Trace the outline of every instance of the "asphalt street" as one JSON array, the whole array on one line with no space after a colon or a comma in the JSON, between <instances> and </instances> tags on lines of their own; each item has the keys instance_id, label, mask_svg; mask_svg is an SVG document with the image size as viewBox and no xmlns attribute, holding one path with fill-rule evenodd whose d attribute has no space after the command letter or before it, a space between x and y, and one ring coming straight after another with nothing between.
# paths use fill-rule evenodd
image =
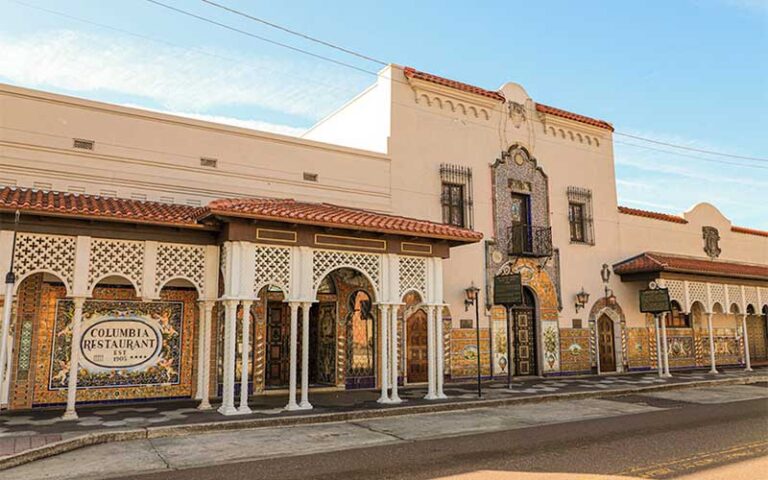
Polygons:
<instances>
[{"instance_id":1,"label":"asphalt street","mask_svg":"<svg viewBox=\"0 0 768 480\"><path fill-rule=\"evenodd\" d=\"M739 470L717 478L759 480L768 478L768 384L691 389L602 399L592 399L381 419L275 430L263 429L214 435L172 438L92 447L0 473L0 478L31 480L35 478L100 478L100 470L104 477L142 480L209 479L428 479L472 473L479 479L492 478L487 472L551 472L614 475L644 478L698 478L725 466L743 467Z\"/></svg>"}]
</instances>

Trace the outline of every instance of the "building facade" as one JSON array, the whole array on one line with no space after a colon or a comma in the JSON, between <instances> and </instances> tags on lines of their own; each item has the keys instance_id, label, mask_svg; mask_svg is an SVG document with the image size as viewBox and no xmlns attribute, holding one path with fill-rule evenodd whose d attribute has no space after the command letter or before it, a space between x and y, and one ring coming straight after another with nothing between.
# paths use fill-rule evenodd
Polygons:
<instances>
[{"instance_id":1,"label":"building facade","mask_svg":"<svg viewBox=\"0 0 768 480\"><path fill-rule=\"evenodd\" d=\"M222 413L248 412L245 395L287 388L290 408L308 407L311 388L380 388L383 401L397 401L397 385L427 382L431 399L442 395L442 383L475 376L479 354L483 376L563 375L651 370L668 358L669 368L707 368L767 361L768 232L734 226L712 205L700 204L679 217L617 206L612 130L610 123L534 102L520 85L509 83L494 92L393 64L383 70L375 84L297 139L8 86L0 86L0 213L0 270L7 271L13 258L16 276L8 331L3 404L15 408L93 402L182 397L222 397ZM661 319L639 312L637 293L651 282L670 289L673 311ZM494 277L519 272L524 285L523 303L513 308L493 304ZM480 288L480 319L465 307L465 289L473 284ZM13 253L13 215L21 212ZM140 337L109 341L126 332ZM80 370L68 368L78 356Z\"/></svg>"}]
</instances>

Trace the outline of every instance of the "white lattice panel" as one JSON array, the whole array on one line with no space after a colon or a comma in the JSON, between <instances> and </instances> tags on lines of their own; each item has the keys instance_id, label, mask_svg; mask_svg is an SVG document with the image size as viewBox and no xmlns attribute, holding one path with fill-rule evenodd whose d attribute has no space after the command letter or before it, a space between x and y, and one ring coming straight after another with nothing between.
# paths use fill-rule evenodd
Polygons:
<instances>
[{"instance_id":1,"label":"white lattice panel","mask_svg":"<svg viewBox=\"0 0 768 480\"><path fill-rule=\"evenodd\" d=\"M427 267L426 258L418 257L403 256L399 258L399 279L400 289L399 294L400 298L409 291L415 291L420 294L422 301L427 301L426 291L427 287Z\"/></svg>"},{"instance_id":2,"label":"white lattice panel","mask_svg":"<svg viewBox=\"0 0 768 480\"><path fill-rule=\"evenodd\" d=\"M705 283L699 282L688 282L688 295L690 304L689 309L696 301L700 302L702 306L704 306L707 311L710 307L707 303L707 288Z\"/></svg>"},{"instance_id":3,"label":"white lattice panel","mask_svg":"<svg viewBox=\"0 0 768 480\"><path fill-rule=\"evenodd\" d=\"M135 285L138 294L141 295L145 242L105 239L93 239L91 243L90 260L88 280L88 288L90 292L98 281L108 276L115 275L127 278Z\"/></svg>"},{"instance_id":4,"label":"white lattice panel","mask_svg":"<svg viewBox=\"0 0 768 480\"><path fill-rule=\"evenodd\" d=\"M356 269L366 274L372 282L375 289L380 293L381 259L380 255L367 253L337 251L325 250L313 250L313 291L317 291L317 288L321 280L330 272L338 268L346 267Z\"/></svg>"},{"instance_id":5,"label":"white lattice panel","mask_svg":"<svg viewBox=\"0 0 768 480\"><path fill-rule=\"evenodd\" d=\"M757 293L757 287L749 286L745 286L744 291L745 305L752 305L758 312L760 309Z\"/></svg>"},{"instance_id":6,"label":"white lattice panel","mask_svg":"<svg viewBox=\"0 0 768 480\"><path fill-rule=\"evenodd\" d=\"M673 280L666 280L666 286L669 290L670 299L677 301L685 309L684 292L685 287L683 281Z\"/></svg>"},{"instance_id":7,"label":"white lattice panel","mask_svg":"<svg viewBox=\"0 0 768 480\"><path fill-rule=\"evenodd\" d=\"M718 303L726 312L729 306L726 305L725 292L725 286L722 284L710 284L710 299L713 304L709 308L713 308L715 303Z\"/></svg>"},{"instance_id":8,"label":"white lattice panel","mask_svg":"<svg viewBox=\"0 0 768 480\"><path fill-rule=\"evenodd\" d=\"M744 312L742 297L741 287L736 285L727 285L727 289L730 303L728 306L730 312L730 306L735 303L739 308L739 312Z\"/></svg>"},{"instance_id":9,"label":"white lattice panel","mask_svg":"<svg viewBox=\"0 0 768 480\"><path fill-rule=\"evenodd\" d=\"M196 245L173 244L163 243L158 246L157 252L155 288L158 293L163 286L170 280L176 278L184 278L191 282L197 289L200 294L204 293L205 275L205 254L206 250L204 246Z\"/></svg>"},{"instance_id":10,"label":"white lattice panel","mask_svg":"<svg viewBox=\"0 0 768 480\"><path fill-rule=\"evenodd\" d=\"M280 287L286 296L288 295L291 281L291 265L292 249L288 247L264 246L255 246L255 264L254 289L254 294L258 295L259 290L266 285L271 285Z\"/></svg>"},{"instance_id":11,"label":"white lattice panel","mask_svg":"<svg viewBox=\"0 0 768 480\"><path fill-rule=\"evenodd\" d=\"M65 284L67 290L71 291L74 279L76 241L76 237L20 233L17 236L16 249L14 255L14 269L17 279L21 279L34 272L46 271L57 275Z\"/></svg>"},{"instance_id":12,"label":"white lattice panel","mask_svg":"<svg viewBox=\"0 0 768 480\"><path fill-rule=\"evenodd\" d=\"M760 308L761 310L763 306L764 306L768 305L768 288L764 288L760 287L760 300L762 304Z\"/></svg>"}]
</instances>

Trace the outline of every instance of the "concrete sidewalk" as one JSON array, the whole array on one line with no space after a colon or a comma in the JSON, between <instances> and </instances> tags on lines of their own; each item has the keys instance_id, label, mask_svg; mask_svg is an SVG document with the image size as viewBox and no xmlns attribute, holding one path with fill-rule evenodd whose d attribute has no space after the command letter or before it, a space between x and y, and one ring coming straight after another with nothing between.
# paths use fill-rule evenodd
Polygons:
<instances>
[{"instance_id":1,"label":"concrete sidewalk","mask_svg":"<svg viewBox=\"0 0 768 480\"><path fill-rule=\"evenodd\" d=\"M32 412L3 413L0 420L0 469L85 446L115 441L156 438L235 429L299 425L464 409L556 400L596 397L697 386L748 383L768 380L768 368L760 368L750 373L735 369L713 376L703 372L676 372L673 378L665 379L651 373L608 376L575 377L516 380L509 391L504 383L485 383L483 399L478 399L475 384L446 384L447 401L427 401L422 398L426 392L424 387L405 387L400 392L405 402L398 405L382 405L375 402L379 394L374 391L348 391L313 393L310 397L315 409L288 413L282 409L286 397L282 395L267 395L253 398L250 404L253 414L226 418L214 411L198 411L193 401L147 403L143 404L80 407L78 421L64 421L60 419L61 412L57 409Z\"/></svg>"},{"instance_id":2,"label":"concrete sidewalk","mask_svg":"<svg viewBox=\"0 0 768 480\"><path fill-rule=\"evenodd\" d=\"M768 399L768 382L757 385L732 385L687 389L683 391L663 391L607 398L592 398L556 401L545 403L477 408L467 410L307 425L250 429L233 432L200 433L177 437L151 438L99 445L36 462L3 472L3 478L10 480L31 480L35 479L62 480L119 477L129 478L148 473L223 465L363 448L389 446L419 441L515 430L547 425L631 416L667 410L684 409L694 404L705 405ZM685 401L674 400L669 394L685 393Z\"/></svg>"}]
</instances>

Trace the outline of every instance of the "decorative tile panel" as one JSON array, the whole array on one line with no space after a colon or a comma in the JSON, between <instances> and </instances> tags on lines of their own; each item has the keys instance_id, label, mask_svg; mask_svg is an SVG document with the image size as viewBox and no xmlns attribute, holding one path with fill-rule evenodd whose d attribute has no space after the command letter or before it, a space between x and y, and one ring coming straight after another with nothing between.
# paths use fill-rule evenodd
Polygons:
<instances>
[{"instance_id":1,"label":"decorative tile panel","mask_svg":"<svg viewBox=\"0 0 768 480\"><path fill-rule=\"evenodd\" d=\"M727 306L728 312L730 312L730 307L735 303L739 308L739 312L742 313L744 312L744 307L742 299L742 294L740 286L734 285L727 285L727 289L729 298L730 305Z\"/></svg>"}]
</instances>

